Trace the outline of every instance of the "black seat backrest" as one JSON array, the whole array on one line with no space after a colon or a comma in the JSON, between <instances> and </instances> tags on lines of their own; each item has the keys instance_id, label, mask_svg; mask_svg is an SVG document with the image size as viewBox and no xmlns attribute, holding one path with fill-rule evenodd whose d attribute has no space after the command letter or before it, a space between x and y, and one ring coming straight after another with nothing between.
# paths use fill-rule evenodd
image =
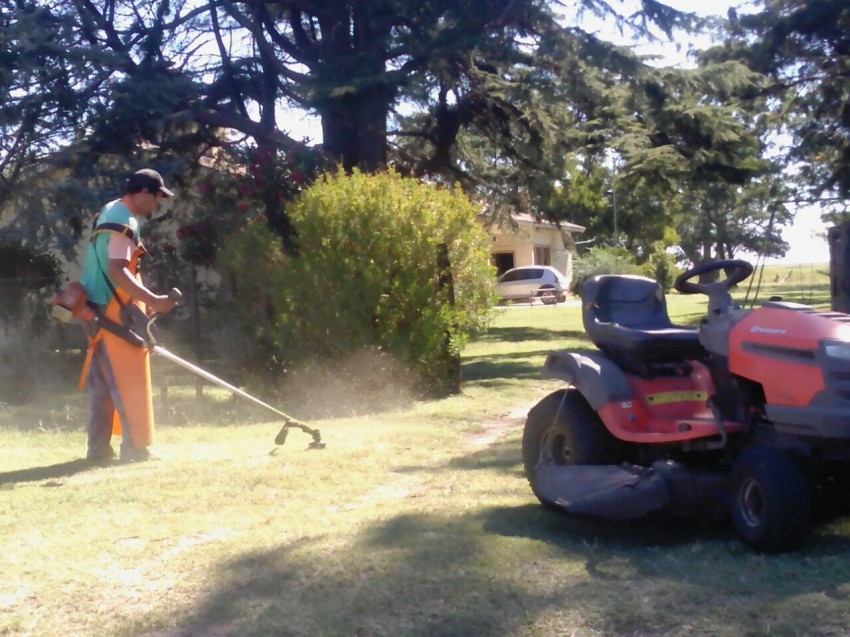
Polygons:
<instances>
[{"instance_id":1,"label":"black seat backrest","mask_svg":"<svg viewBox=\"0 0 850 637\"><path fill-rule=\"evenodd\" d=\"M582 292L583 310L583 321L589 334L593 323L599 322L616 324L634 329L643 330L664 329L672 325L667 312L665 296L662 287L654 280L644 277L629 275L598 275L586 281Z\"/></svg>"},{"instance_id":2,"label":"black seat backrest","mask_svg":"<svg viewBox=\"0 0 850 637\"><path fill-rule=\"evenodd\" d=\"M599 275L586 280L582 293L583 308L582 313L585 329L592 342L624 368L643 375L654 373L662 366L677 365L687 360L700 359L704 354L704 349L700 343L698 330L673 325L668 315L663 288L656 281L644 277L629 275Z\"/></svg>"}]
</instances>

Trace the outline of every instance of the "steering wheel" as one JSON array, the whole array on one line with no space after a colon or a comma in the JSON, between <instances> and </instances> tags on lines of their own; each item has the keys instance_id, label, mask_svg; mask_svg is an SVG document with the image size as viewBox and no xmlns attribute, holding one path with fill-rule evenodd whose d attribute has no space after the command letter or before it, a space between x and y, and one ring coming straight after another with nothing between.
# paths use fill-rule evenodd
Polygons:
<instances>
[{"instance_id":1,"label":"steering wheel","mask_svg":"<svg viewBox=\"0 0 850 637\"><path fill-rule=\"evenodd\" d=\"M721 260L717 261L705 262L681 274L674 283L674 289L683 294L692 294L701 293L710 296L719 292L726 292L738 283L749 277L753 270L753 266L748 262L741 260ZM692 282L691 279L712 271L725 270L727 279L709 284Z\"/></svg>"}]
</instances>

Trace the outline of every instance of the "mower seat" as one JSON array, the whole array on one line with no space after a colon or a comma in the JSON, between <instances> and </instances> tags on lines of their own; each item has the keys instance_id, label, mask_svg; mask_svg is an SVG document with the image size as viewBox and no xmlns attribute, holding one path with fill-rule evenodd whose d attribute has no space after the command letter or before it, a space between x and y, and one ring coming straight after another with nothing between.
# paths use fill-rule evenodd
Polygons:
<instances>
[{"instance_id":1,"label":"mower seat","mask_svg":"<svg viewBox=\"0 0 850 637\"><path fill-rule=\"evenodd\" d=\"M683 361L701 358L706 353L699 341L697 329L673 325L667 313L664 291L656 281L644 277L628 275L599 275L588 279L584 285L582 293L582 314L585 330L594 344L612 358L628 367Z\"/></svg>"}]
</instances>

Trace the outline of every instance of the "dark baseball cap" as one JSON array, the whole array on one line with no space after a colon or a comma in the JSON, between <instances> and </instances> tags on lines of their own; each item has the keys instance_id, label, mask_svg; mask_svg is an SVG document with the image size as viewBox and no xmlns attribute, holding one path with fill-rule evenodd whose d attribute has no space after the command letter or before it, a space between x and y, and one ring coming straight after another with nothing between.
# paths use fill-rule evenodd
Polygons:
<instances>
[{"instance_id":1,"label":"dark baseball cap","mask_svg":"<svg viewBox=\"0 0 850 637\"><path fill-rule=\"evenodd\" d=\"M164 181L160 173L152 169L145 168L138 171L128 178L127 187L140 192L143 188L153 193L160 192L166 197L170 197L175 196L173 192L165 186Z\"/></svg>"}]
</instances>

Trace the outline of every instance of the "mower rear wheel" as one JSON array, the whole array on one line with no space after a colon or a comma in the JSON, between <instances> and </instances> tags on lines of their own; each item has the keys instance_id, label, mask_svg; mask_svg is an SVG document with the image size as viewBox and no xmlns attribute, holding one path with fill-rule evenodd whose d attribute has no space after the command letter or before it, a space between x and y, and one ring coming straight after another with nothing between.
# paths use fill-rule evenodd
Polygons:
<instances>
[{"instance_id":1,"label":"mower rear wheel","mask_svg":"<svg viewBox=\"0 0 850 637\"><path fill-rule=\"evenodd\" d=\"M773 553L795 550L804 544L809 534L812 518L812 503L806 476L794 458L782 450L769 447L753 447L744 451L733 464L729 485L729 504L732 521L743 542L760 552Z\"/></svg>"},{"instance_id":2,"label":"mower rear wheel","mask_svg":"<svg viewBox=\"0 0 850 637\"><path fill-rule=\"evenodd\" d=\"M605 427L599 417L586 400L575 388L555 391L543 399L529 411L523 434L522 453L525 474L536 497L546 506L557 508L555 503L542 496L537 487L536 476L538 467L542 465L591 465L618 464L623 461L622 445Z\"/></svg>"}]
</instances>

